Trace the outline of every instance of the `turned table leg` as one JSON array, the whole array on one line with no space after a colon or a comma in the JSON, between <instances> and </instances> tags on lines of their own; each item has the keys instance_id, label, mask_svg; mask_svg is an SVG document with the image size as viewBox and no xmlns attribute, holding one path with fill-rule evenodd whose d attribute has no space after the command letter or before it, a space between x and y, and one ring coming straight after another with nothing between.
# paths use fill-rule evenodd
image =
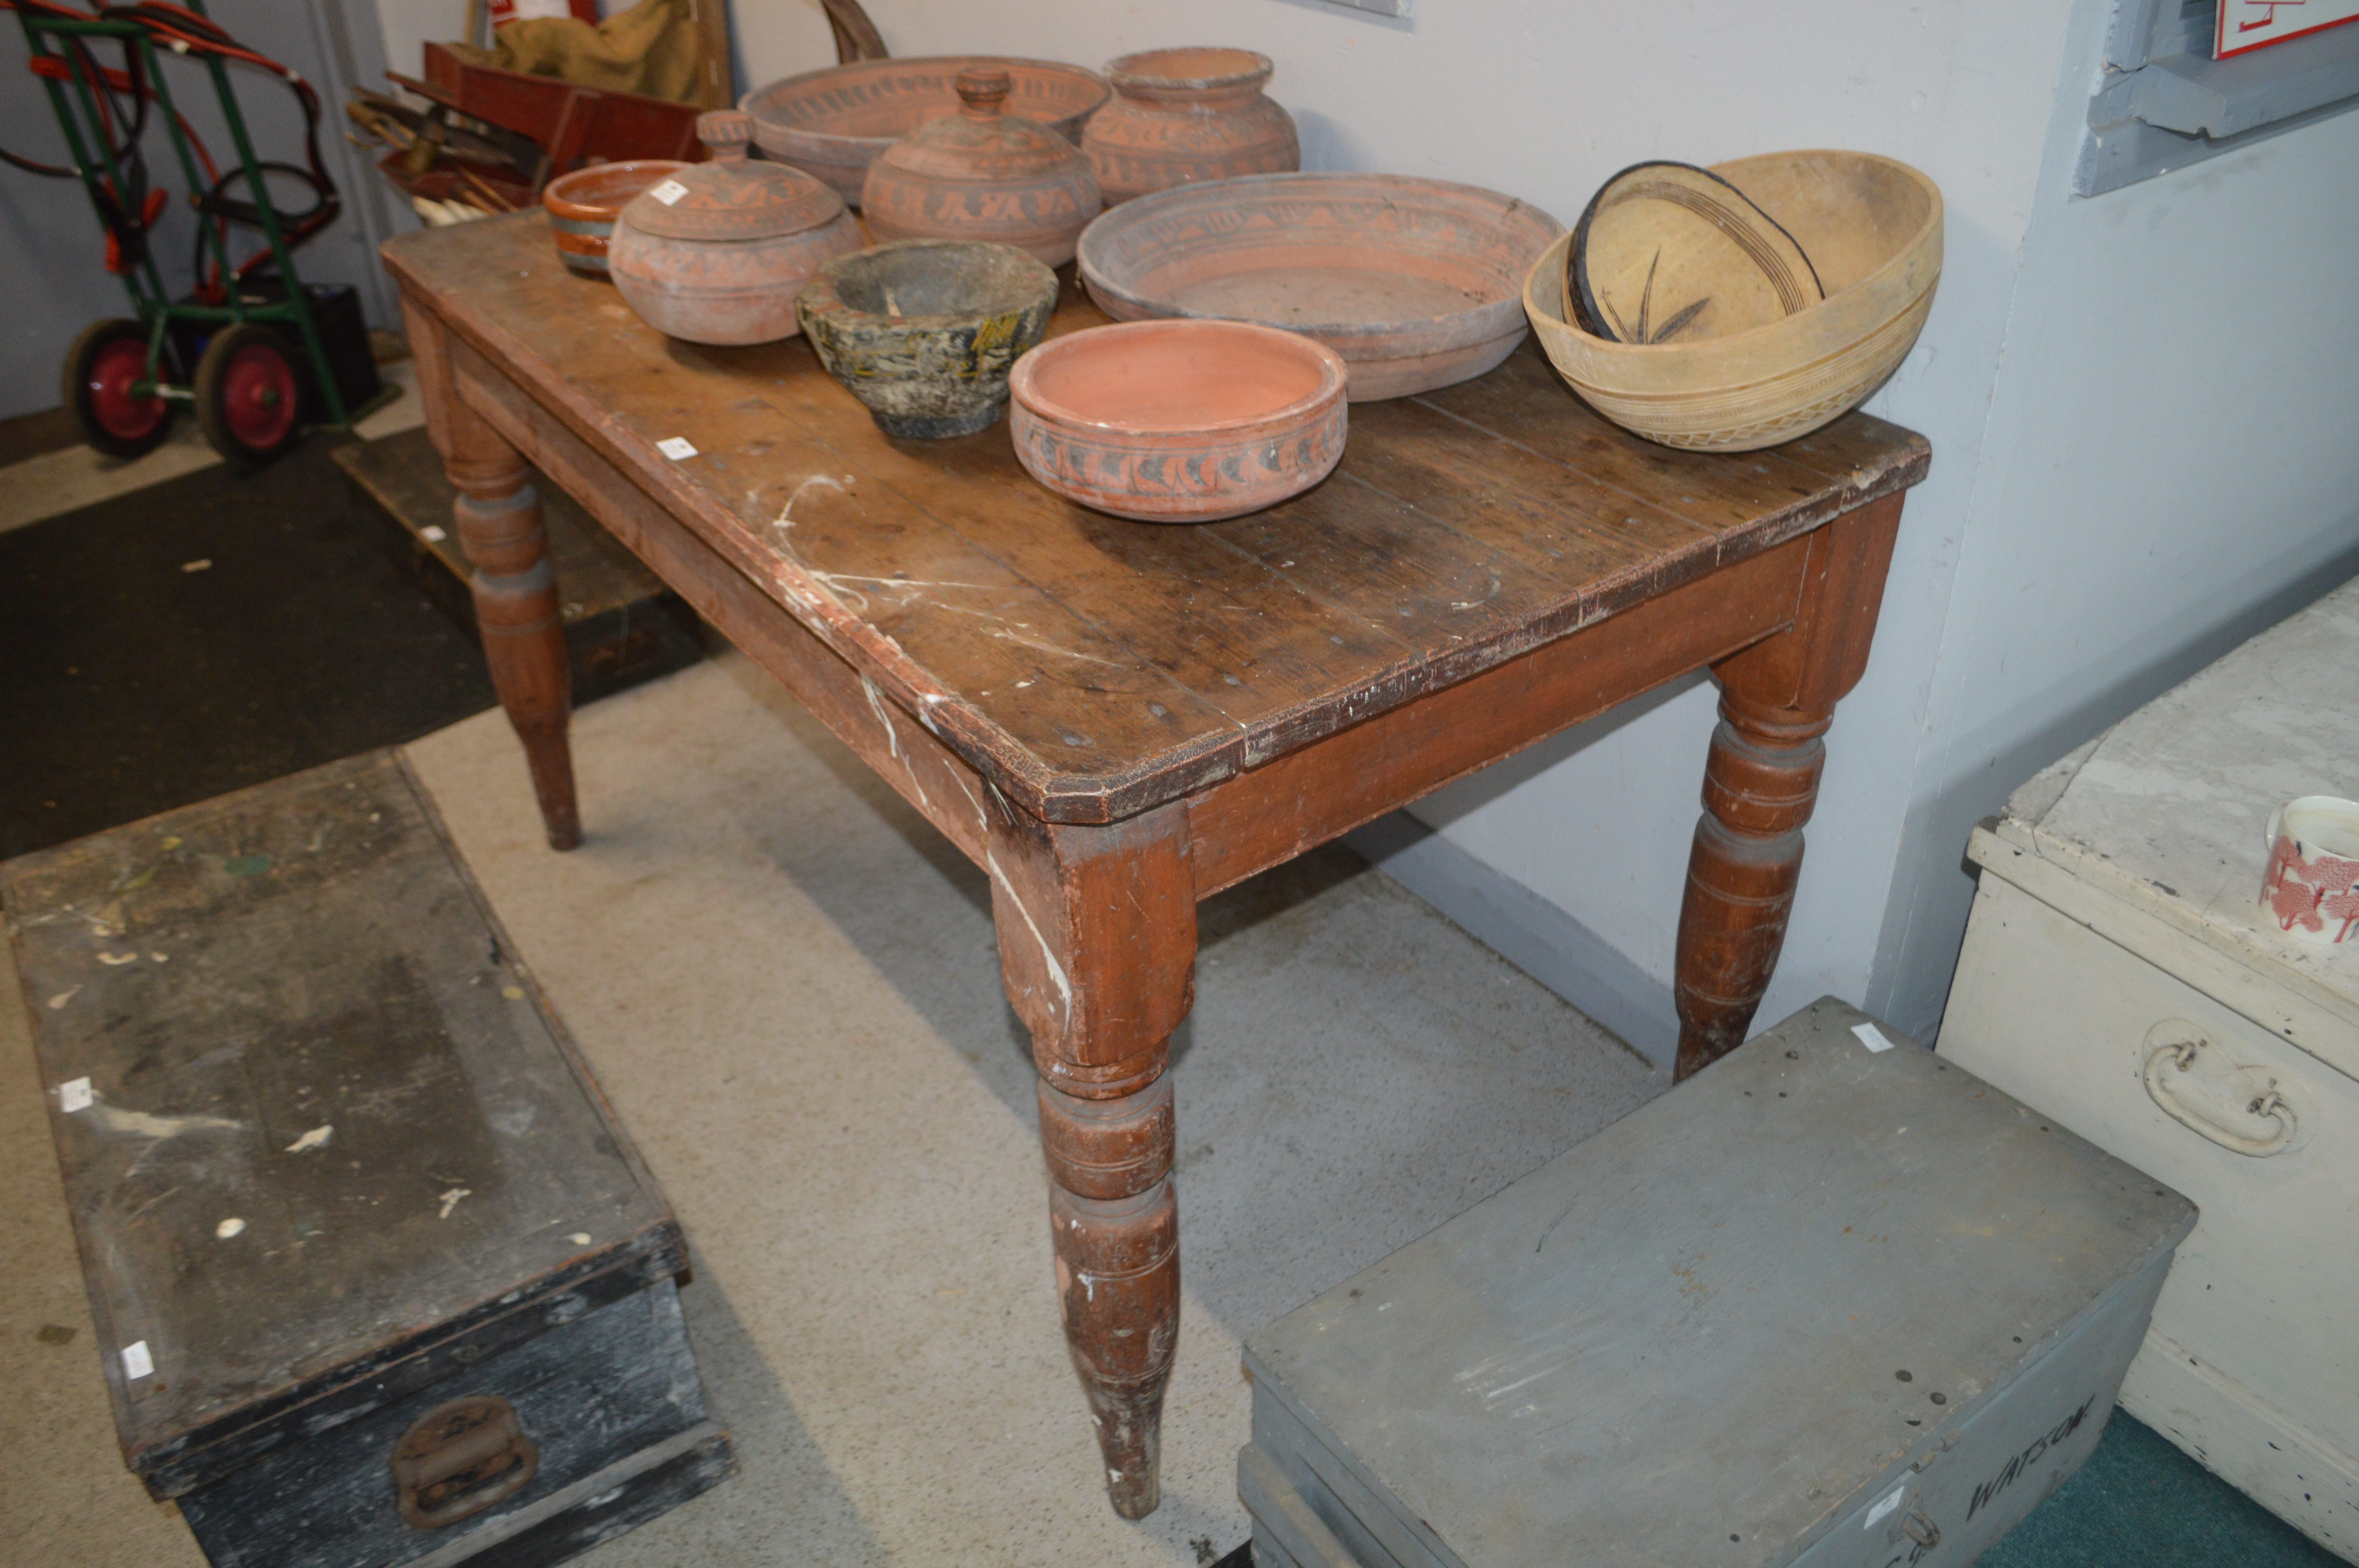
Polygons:
<instances>
[{"instance_id":1,"label":"turned table leg","mask_svg":"<svg viewBox=\"0 0 2359 1568\"><path fill-rule=\"evenodd\" d=\"M987 861L1007 994L1034 1037L1041 1141L1050 1185L1049 1213L1057 1285L1068 1344L1095 1427L1113 1508L1125 1519L1141 1519L1158 1505L1159 1419L1177 1346L1180 1299L1177 1202L1172 1184L1174 1101L1167 1078L1168 1038L1191 1004L1196 911L1184 807L1167 807L1121 824L1081 827L1038 823L995 800Z\"/></svg>"},{"instance_id":2,"label":"turned table leg","mask_svg":"<svg viewBox=\"0 0 2359 1568\"><path fill-rule=\"evenodd\" d=\"M522 458L478 420L467 416L452 421L452 446L445 468L461 493L453 507L460 537L473 571L471 593L491 676L507 717L523 744L549 841L556 850L571 849L582 841L567 729L570 716L570 666L557 586L546 556L546 535L538 497Z\"/></svg>"},{"instance_id":3,"label":"turned table leg","mask_svg":"<svg viewBox=\"0 0 2359 1568\"><path fill-rule=\"evenodd\" d=\"M1774 973L1799 881L1805 827L1815 804L1825 758L1822 737L1837 704L1864 674L1902 507L1897 493L1848 513L1811 535L1796 621L1789 630L1723 660L1712 670L1722 686L1721 719L1711 744L1679 927L1675 989L1680 1029L1675 1076L1684 1079L1741 1044Z\"/></svg>"},{"instance_id":4,"label":"turned table leg","mask_svg":"<svg viewBox=\"0 0 2359 1568\"><path fill-rule=\"evenodd\" d=\"M582 841L567 729L570 716L570 666L557 585L547 559L545 529L527 465L518 452L459 398L453 382L444 330L432 310L405 295L404 313L429 436L457 492L453 518L472 569L471 594L492 680L506 714L523 745L549 841L554 849L571 849Z\"/></svg>"}]
</instances>

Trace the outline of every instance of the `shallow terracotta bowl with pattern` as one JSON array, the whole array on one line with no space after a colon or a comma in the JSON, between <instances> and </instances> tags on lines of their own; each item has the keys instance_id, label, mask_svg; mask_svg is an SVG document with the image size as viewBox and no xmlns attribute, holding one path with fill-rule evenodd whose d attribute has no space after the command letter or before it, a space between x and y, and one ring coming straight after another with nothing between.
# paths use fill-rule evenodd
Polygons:
<instances>
[{"instance_id":1,"label":"shallow terracotta bowl with pattern","mask_svg":"<svg viewBox=\"0 0 2359 1568\"><path fill-rule=\"evenodd\" d=\"M1930 309L1942 263L1943 206L1939 188L1922 173L1896 160L1848 151L1810 150L1765 155L1712 166L1795 237L1826 289L1823 300L1767 324L1724 336L1647 345L1620 343L1592 336L1565 319L1566 234L1539 255L1527 276L1522 304L1549 358L1582 397L1606 418L1641 436L1676 448L1747 451L1794 439L1835 420L1871 395L1908 354Z\"/></svg>"},{"instance_id":2,"label":"shallow terracotta bowl with pattern","mask_svg":"<svg viewBox=\"0 0 2359 1568\"><path fill-rule=\"evenodd\" d=\"M561 258L568 267L587 276L611 279L607 256L614 224L622 208L636 196L689 164L671 160L629 160L593 165L553 179L543 189L543 204L550 216L552 234Z\"/></svg>"},{"instance_id":3,"label":"shallow terracotta bowl with pattern","mask_svg":"<svg viewBox=\"0 0 2359 1568\"><path fill-rule=\"evenodd\" d=\"M1347 434L1347 366L1331 348L1299 334L1248 322L1182 319L1121 323L1055 337L1025 355L1010 372L1010 425L1019 461L1044 486L1085 506L1125 518L1157 523L1206 523L1263 510L1310 489L1329 475L1342 457Z\"/></svg>"}]
</instances>

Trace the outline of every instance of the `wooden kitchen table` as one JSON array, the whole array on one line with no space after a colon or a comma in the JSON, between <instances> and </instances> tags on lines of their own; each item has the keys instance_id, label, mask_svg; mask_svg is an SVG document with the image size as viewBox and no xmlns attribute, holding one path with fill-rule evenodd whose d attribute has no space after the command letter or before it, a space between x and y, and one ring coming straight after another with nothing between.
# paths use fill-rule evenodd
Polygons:
<instances>
[{"instance_id":1,"label":"wooden kitchen table","mask_svg":"<svg viewBox=\"0 0 2359 1568\"><path fill-rule=\"evenodd\" d=\"M1114 1509L1136 1519L1157 1505L1158 1425L1177 1339L1179 1275L1167 1039L1191 1006L1197 902L1582 719L1701 667L1723 687L1682 904L1676 972L1682 1076L1741 1043L1782 943L1833 707L1864 668L1905 491L1930 462L1921 437L1859 414L1771 452L1689 455L1628 437L1578 403L1529 346L1479 380L1419 397L1354 406L1343 466L1320 488L1266 513L1204 526L1136 524L1075 507L1035 484L1017 465L1005 426L940 443L888 439L799 341L727 351L668 341L639 322L608 285L564 270L538 212L397 238L384 254L402 290L431 434L447 464L494 680L525 749L552 846L578 843L562 630L528 464L562 487L988 872L1007 997L1033 1035L1057 1281L1068 1341L1100 1436ZM1052 331L1104 319L1069 285Z\"/></svg>"}]
</instances>

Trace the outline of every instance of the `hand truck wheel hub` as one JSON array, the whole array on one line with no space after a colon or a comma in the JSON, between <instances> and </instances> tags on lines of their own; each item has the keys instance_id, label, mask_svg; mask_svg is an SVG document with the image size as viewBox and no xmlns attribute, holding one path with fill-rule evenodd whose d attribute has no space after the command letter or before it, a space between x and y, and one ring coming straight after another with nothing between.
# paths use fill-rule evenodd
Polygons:
<instances>
[{"instance_id":1,"label":"hand truck wheel hub","mask_svg":"<svg viewBox=\"0 0 2359 1568\"><path fill-rule=\"evenodd\" d=\"M84 384L84 399L92 419L110 434L124 441L136 441L151 433L167 416L166 402L154 392L148 371L146 345L136 338L123 337L108 343L92 358ZM144 396L139 390L143 383L148 385Z\"/></svg>"}]
</instances>

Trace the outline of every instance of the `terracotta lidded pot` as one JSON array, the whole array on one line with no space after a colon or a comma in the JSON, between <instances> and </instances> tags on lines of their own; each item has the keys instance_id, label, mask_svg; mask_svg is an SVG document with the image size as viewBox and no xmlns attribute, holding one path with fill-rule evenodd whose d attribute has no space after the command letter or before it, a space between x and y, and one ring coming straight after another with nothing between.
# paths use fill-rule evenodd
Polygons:
<instances>
[{"instance_id":1,"label":"terracotta lidded pot","mask_svg":"<svg viewBox=\"0 0 2359 1568\"><path fill-rule=\"evenodd\" d=\"M955 82L962 105L960 113L922 124L874 159L864 181L862 212L876 242L922 238L988 241L1014 246L1053 268L1072 259L1079 235L1103 205L1087 160L1072 144L1044 125L1004 113L1011 79L1003 67L962 69Z\"/></svg>"},{"instance_id":2,"label":"terracotta lidded pot","mask_svg":"<svg viewBox=\"0 0 2359 1568\"><path fill-rule=\"evenodd\" d=\"M1261 91L1275 69L1268 58L1255 51L1224 48L1185 48L1147 51L1117 58L1103 68L1116 96L1085 124L1082 143L1108 206L1176 185L1255 174L1298 171L1301 154L1291 115Z\"/></svg>"},{"instance_id":3,"label":"terracotta lidded pot","mask_svg":"<svg viewBox=\"0 0 2359 1568\"><path fill-rule=\"evenodd\" d=\"M700 115L697 131L712 159L685 168L630 200L617 221L608 254L609 273L627 303L649 324L669 336L713 346L762 343L793 336L800 330L794 305L801 287L825 261L864 248L859 228L837 193L817 178L786 166L748 161L751 119L740 111L723 110Z\"/></svg>"}]
</instances>

